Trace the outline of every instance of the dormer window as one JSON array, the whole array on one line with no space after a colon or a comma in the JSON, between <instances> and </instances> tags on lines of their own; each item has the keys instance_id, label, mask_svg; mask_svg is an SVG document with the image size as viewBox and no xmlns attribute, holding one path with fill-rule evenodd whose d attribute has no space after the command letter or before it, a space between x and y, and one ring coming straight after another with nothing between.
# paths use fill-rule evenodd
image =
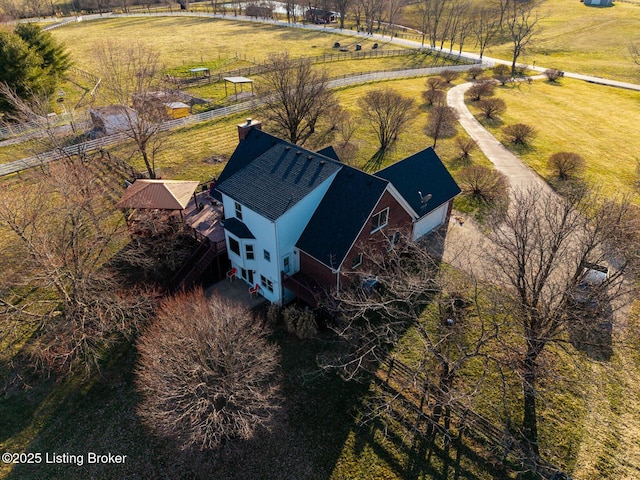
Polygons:
<instances>
[{"instance_id":1,"label":"dormer window","mask_svg":"<svg viewBox=\"0 0 640 480\"><path fill-rule=\"evenodd\" d=\"M236 202L235 203L235 216L238 220L242 220L243 219L242 214L242 206L240 203Z\"/></svg>"},{"instance_id":2,"label":"dormer window","mask_svg":"<svg viewBox=\"0 0 640 480\"><path fill-rule=\"evenodd\" d=\"M372 224L371 233L375 232L387 225L388 221L389 208L388 207L383 210L379 212L372 217Z\"/></svg>"}]
</instances>

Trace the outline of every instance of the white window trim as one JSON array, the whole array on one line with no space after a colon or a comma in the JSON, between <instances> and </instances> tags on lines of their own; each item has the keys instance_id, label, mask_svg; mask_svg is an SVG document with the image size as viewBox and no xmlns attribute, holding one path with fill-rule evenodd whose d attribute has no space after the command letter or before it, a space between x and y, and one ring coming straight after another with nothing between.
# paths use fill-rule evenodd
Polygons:
<instances>
[{"instance_id":1,"label":"white window trim","mask_svg":"<svg viewBox=\"0 0 640 480\"><path fill-rule=\"evenodd\" d=\"M371 234L372 234L380 230L385 227L388 223L389 211L389 207L386 207L386 208L371 216L373 223L373 219L383 214L384 212L385 216L385 220L383 224L379 225L376 227L372 227Z\"/></svg>"},{"instance_id":2,"label":"white window trim","mask_svg":"<svg viewBox=\"0 0 640 480\"><path fill-rule=\"evenodd\" d=\"M363 261L363 253L360 253L354 257L352 261L352 269L354 269L361 265Z\"/></svg>"}]
</instances>

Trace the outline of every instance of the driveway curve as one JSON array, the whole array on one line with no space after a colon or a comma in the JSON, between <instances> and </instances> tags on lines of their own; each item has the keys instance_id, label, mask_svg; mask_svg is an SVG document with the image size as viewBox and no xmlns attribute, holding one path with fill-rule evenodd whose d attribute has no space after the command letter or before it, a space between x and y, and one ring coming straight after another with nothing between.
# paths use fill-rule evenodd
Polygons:
<instances>
[{"instance_id":1,"label":"driveway curve","mask_svg":"<svg viewBox=\"0 0 640 480\"><path fill-rule=\"evenodd\" d=\"M512 188L521 188L538 187L551 193L551 189L545 181L539 177L537 173L523 163L520 158L511 152L487 130L480 123L471 113L464 102L465 93L474 84L469 82L451 88L447 94L447 104L455 110L460 123L488 159L493 163L497 170L506 176Z\"/></svg>"}]
</instances>

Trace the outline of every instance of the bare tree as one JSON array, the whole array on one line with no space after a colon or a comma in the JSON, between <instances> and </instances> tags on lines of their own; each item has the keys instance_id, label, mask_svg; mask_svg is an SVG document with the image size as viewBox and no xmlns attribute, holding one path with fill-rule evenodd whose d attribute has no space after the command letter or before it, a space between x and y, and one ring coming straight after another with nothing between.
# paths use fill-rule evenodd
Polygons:
<instances>
[{"instance_id":1,"label":"bare tree","mask_svg":"<svg viewBox=\"0 0 640 480\"><path fill-rule=\"evenodd\" d=\"M498 116L506 111L506 103L500 98L492 98L494 97L481 100L477 102L477 106L484 115L485 119L494 119Z\"/></svg>"},{"instance_id":2,"label":"bare tree","mask_svg":"<svg viewBox=\"0 0 640 480\"><path fill-rule=\"evenodd\" d=\"M441 138L448 138L456 135L457 117L454 109L446 105L435 105L429 110L428 117L428 121L425 127L425 133L429 136L433 138L433 148L436 149L437 140Z\"/></svg>"},{"instance_id":3,"label":"bare tree","mask_svg":"<svg viewBox=\"0 0 640 480\"><path fill-rule=\"evenodd\" d=\"M360 100L359 104L364 117L370 124L375 131L380 146L378 151L375 156L375 166L379 165L387 152L397 139L400 133L408 127L408 120L411 115L415 103L413 99L404 96L394 90L387 88L368 91Z\"/></svg>"},{"instance_id":4,"label":"bare tree","mask_svg":"<svg viewBox=\"0 0 640 480\"><path fill-rule=\"evenodd\" d=\"M512 0L508 2L508 7L504 17L504 29L512 44L512 52L511 75L516 76L516 67L517 61L530 45L538 31L539 16L537 10L539 3L537 0L528 0L522 1Z\"/></svg>"},{"instance_id":5,"label":"bare tree","mask_svg":"<svg viewBox=\"0 0 640 480\"><path fill-rule=\"evenodd\" d=\"M586 168L586 163L583 157L576 153L572 152L558 152L551 155L548 160L548 167L554 171L561 180L566 180L581 173Z\"/></svg>"},{"instance_id":6,"label":"bare tree","mask_svg":"<svg viewBox=\"0 0 640 480\"><path fill-rule=\"evenodd\" d=\"M266 340L266 332L249 311L216 297L208 299L200 288L190 293L181 293L163 302L154 322L143 331L138 342L139 360L137 371L136 386L142 397L138 412L144 421L155 434L174 440L183 450L216 450L234 441L250 439L259 428L268 427L279 404L278 387L275 381L279 355L277 347Z\"/></svg>"},{"instance_id":7,"label":"bare tree","mask_svg":"<svg viewBox=\"0 0 640 480\"><path fill-rule=\"evenodd\" d=\"M640 46L636 43L631 43L629 46L629 52L632 60L635 64L640 66Z\"/></svg>"},{"instance_id":8,"label":"bare tree","mask_svg":"<svg viewBox=\"0 0 640 480\"><path fill-rule=\"evenodd\" d=\"M458 180L462 189L464 194L475 198L489 204L505 204L507 200L508 181L502 173L484 166L472 165L461 170L458 176Z\"/></svg>"},{"instance_id":9,"label":"bare tree","mask_svg":"<svg viewBox=\"0 0 640 480\"><path fill-rule=\"evenodd\" d=\"M353 0L335 0L335 4L336 10L339 14L339 28L343 30L346 16L347 16L347 12L351 6Z\"/></svg>"},{"instance_id":10,"label":"bare tree","mask_svg":"<svg viewBox=\"0 0 640 480\"><path fill-rule=\"evenodd\" d=\"M460 72L456 70L450 69L445 69L447 70L443 70L440 74L440 77L443 79L446 84L449 84L454 80L460 77Z\"/></svg>"},{"instance_id":11,"label":"bare tree","mask_svg":"<svg viewBox=\"0 0 640 480\"><path fill-rule=\"evenodd\" d=\"M514 124L503 127L502 131L505 134L508 141L516 145L526 145L534 139L536 135L536 129L532 126L526 124L518 123L519 124Z\"/></svg>"},{"instance_id":12,"label":"bare tree","mask_svg":"<svg viewBox=\"0 0 640 480\"><path fill-rule=\"evenodd\" d=\"M511 321L517 325L521 338L521 348L517 349L517 366L522 382L522 435L533 453L538 454L538 417L537 413L539 358L548 345L567 340L563 333L578 319L587 322L603 322L576 311L576 295L585 279L585 269L589 264L609 265L610 272L604 281L589 284L588 297L603 306L617 310L630 299L625 293L628 283L624 281L624 275L637 265L638 245L638 220L629 203L605 200L594 195L575 196L571 198L561 198L538 188L513 191L511 207L496 218L489 238L494 248L491 261L496 267L496 276L510 286L506 293L505 305L509 305Z\"/></svg>"},{"instance_id":13,"label":"bare tree","mask_svg":"<svg viewBox=\"0 0 640 480\"><path fill-rule=\"evenodd\" d=\"M484 73L484 69L482 67L478 66L476 67L472 67L467 70L467 72L470 78L475 81L476 80Z\"/></svg>"},{"instance_id":14,"label":"bare tree","mask_svg":"<svg viewBox=\"0 0 640 480\"><path fill-rule=\"evenodd\" d=\"M444 98L445 94L445 84L442 78L438 77L429 77L425 83L427 90L422 94L424 99L429 106L439 103L441 103Z\"/></svg>"},{"instance_id":15,"label":"bare tree","mask_svg":"<svg viewBox=\"0 0 640 480\"><path fill-rule=\"evenodd\" d=\"M501 23L499 9L490 5L484 3L476 7L472 14L473 21L472 26L473 35L474 35L481 60L486 49L492 42L500 30Z\"/></svg>"},{"instance_id":16,"label":"bare tree","mask_svg":"<svg viewBox=\"0 0 640 480\"><path fill-rule=\"evenodd\" d=\"M564 76L564 72L556 69L545 69L544 74L547 78L550 83L554 83L558 82L558 80Z\"/></svg>"},{"instance_id":17,"label":"bare tree","mask_svg":"<svg viewBox=\"0 0 640 480\"><path fill-rule=\"evenodd\" d=\"M99 93L107 103L118 106L120 115L124 118L124 127L121 131L134 142L136 151L142 158L150 178L156 178L156 158L165 145L168 135L162 124L164 117L164 105L157 95L162 89L160 78L162 67L160 63L160 54L140 41L126 43L108 39L96 46L96 54L101 81ZM128 107L133 104L135 109Z\"/></svg>"},{"instance_id":18,"label":"bare tree","mask_svg":"<svg viewBox=\"0 0 640 480\"><path fill-rule=\"evenodd\" d=\"M442 37L441 33L444 14L449 5L450 0L422 0L418 2L418 10L421 20L421 26L423 34L422 41L422 45L424 45L425 37L428 37L430 47L435 47L438 40Z\"/></svg>"},{"instance_id":19,"label":"bare tree","mask_svg":"<svg viewBox=\"0 0 640 480\"><path fill-rule=\"evenodd\" d=\"M478 148L477 144L472 138L464 136L458 136L456 139L456 144L459 150L460 155L459 159L465 162L470 162L471 154L474 151Z\"/></svg>"},{"instance_id":20,"label":"bare tree","mask_svg":"<svg viewBox=\"0 0 640 480\"><path fill-rule=\"evenodd\" d=\"M492 97L495 93L495 83L490 80L475 82L466 92L467 96L473 101L480 101L484 97Z\"/></svg>"},{"instance_id":21,"label":"bare tree","mask_svg":"<svg viewBox=\"0 0 640 480\"><path fill-rule=\"evenodd\" d=\"M288 53L271 55L269 59L269 71L264 74L264 83L259 87L265 102L265 114L275 128L291 142L297 144L303 144L315 133L317 124L322 117L327 115L337 103L335 96L328 86L329 79L326 70L318 71L314 69L309 60L301 59L295 60L289 57Z\"/></svg>"},{"instance_id":22,"label":"bare tree","mask_svg":"<svg viewBox=\"0 0 640 480\"><path fill-rule=\"evenodd\" d=\"M30 171L20 184L6 183L0 187L0 226L12 244L3 255L4 264L0 271L0 302L2 319L1 336L15 328L23 334L26 328L35 333L25 346L38 366L47 370L74 371L81 368L88 375L97 370L110 347L132 334L148 313L153 299L151 295L134 287L126 288L124 279L111 263L116 252L126 244L129 236L123 216L113 206L124 191L124 180L114 169L101 168L100 156L88 153L80 145L74 150L61 148L68 142L67 131L49 123L49 99L34 97L29 104L3 84L0 91L14 106L16 120L40 125L40 133L32 138L37 145L64 154L62 159Z\"/></svg>"},{"instance_id":23,"label":"bare tree","mask_svg":"<svg viewBox=\"0 0 640 480\"><path fill-rule=\"evenodd\" d=\"M512 78L512 74L511 70L507 65L503 64L498 64L493 67L493 77L503 86Z\"/></svg>"},{"instance_id":24,"label":"bare tree","mask_svg":"<svg viewBox=\"0 0 640 480\"><path fill-rule=\"evenodd\" d=\"M381 252L368 251L360 271L352 274L351 287L326 298L326 306L337 315L332 327L342 341L342 349L326 352L318 358L321 366L334 369L346 379L363 379L368 381L381 365L391 363L389 356L390 347L397 346L400 339L410 327L415 333L412 337L412 353L416 359L410 370L414 385L420 385L420 410L430 410L428 431L435 432L434 425L443 423L448 429L452 405L469 405L473 403L476 380L465 382L461 373L469 361L481 359L480 368L486 368L491 361L491 345L498 339L502 321L490 313L490 307L483 311L476 309L480 295L491 304L490 295L486 297L474 278L445 267L441 268L436 257L431 255L425 245L402 239ZM373 421L386 411L396 410L401 399L399 394L388 396L382 391L376 394L374 408L363 415L362 422ZM373 288L364 280L375 278L380 289ZM461 244L453 255L458 255L466 247Z\"/></svg>"}]
</instances>

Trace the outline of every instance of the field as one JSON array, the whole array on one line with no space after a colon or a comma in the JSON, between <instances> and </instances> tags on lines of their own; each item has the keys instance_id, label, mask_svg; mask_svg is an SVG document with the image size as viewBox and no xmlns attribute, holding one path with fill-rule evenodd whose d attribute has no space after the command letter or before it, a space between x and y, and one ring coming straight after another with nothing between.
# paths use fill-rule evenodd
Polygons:
<instances>
[{"instance_id":1,"label":"field","mask_svg":"<svg viewBox=\"0 0 640 480\"><path fill-rule=\"evenodd\" d=\"M546 68L556 68L561 70L637 83L640 79L640 67L634 65L629 54L630 42L640 42L640 4L633 2L615 2L615 6L611 8L588 7L578 0L545 0L538 9L539 19L539 30L525 53L519 58L519 62ZM498 40L498 45L490 46L484 54L489 57L511 60L511 45L506 39ZM416 27L420 15L409 6L405 11L403 20L404 24ZM474 40L470 37L464 44L464 51L474 51Z\"/></svg>"},{"instance_id":2,"label":"field","mask_svg":"<svg viewBox=\"0 0 640 480\"><path fill-rule=\"evenodd\" d=\"M640 123L640 92L593 85L589 83L565 78L558 85L543 81L536 81L530 84L518 84L499 88L496 95L506 101L507 109L498 121L481 121L498 139L502 138L501 127L516 123L523 123L534 126L538 133L531 145L523 148L512 148L524 161L547 180L553 180L553 175L547 167L547 160L551 154L561 151L578 152L586 161L585 178L591 185L601 187L607 195L631 195L638 203L637 174L638 150L640 146L640 138L632 133L632 126ZM473 102L469 106L474 109Z\"/></svg>"},{"instance_id":3,"label":"field","mask_svg":"<svg viewBox=\"0 0 640 480\"><path fill-rule=\"evenodd\" d=\"M436 456L428 465L413 460L414 446L394 429L388 439L381 436L385 426L360 427L353 420L363 406L369 386L349 384L316 369L315 354L327 345L323 341L297 342L276 331L273 339L282 347L290 415L280 431L262 435L248 447L254 454L201 465L172 454L171 448L149 436L135 414L137 399L133 386L134 351L126 348L116 353L101 377L84 384L75 378L66 383L35 377L23 378L26 389L10 385L0 392L0 451L110 452L131 455L127 467L92 466L74 467L56 465L0 467L0 479L196 478L204 472L211 478L250 478L281 479L286 472L291 478L320 479L437 479L447 459ZM486 125L499 139L501 126L520 122L535 125L539 135L530 147L517 152L525 162L547 179L552 179L545 160L556 151L574 151L587 159L586 179L609 194L630 194L638 202L636 167L639 156L640 94L566 79L555 85L542 81L497 89L508 106L500 121ZM640 359L636 351L621 349L608 363L579 359L553 365L567 375L562 394L545 400L540 412L544 423L541 434L551 460L572 469L575 480L636 478L640 467L640 393ZM141 35L162 51L167 68L184 69L203 64L219 69L261 62L268 57L269 48L249 49L249 45L276 45L295 56L333 54L333 42L355 43L354 39L328 34L223 20L173 18L135 18L79 23L53 31L70 48L77 67L94 72L92 44L108 35L129 41ZM549 16L542 21L544 29L528 61L537 60L537 64L629 80L640 79L622 53L622 45L638 31L639 6L621 3L610 9L589 9L577 1L548 0ZM260 111L247 113L175 130L157 162L164 178L207 180L220 174L224 164L211 159L227 158L237 145L236 125L248 116L260 118ZM392 88L417 101L409 127L386 158L383 167L433 143L423 132L429 111L421 99L425 78L346 87L336 92L342 106L358 118L358 100L373 88ZM409 56L384 59L334 62L328 64L333 76L371 69L400 68L411 60ZM366 122L361 122L353 141L359 149L353 164L363 167L376 151L376 138ZM437 151L455 176L461 167L453 139L439 140ZM492 467L469 451L467 478L493 478ZM615 341L638 342L637 318L617 330ZM26 145L0 148L0 163L31 154ZM7 358L0 365L0 379L15 374ZM126 159L131 146L123 145L110 149L113 154ZM206 86L196 90L204 96L217 96L219 91ZM542 387L557 390L554 377L544 378ZM320 147L336 138L314 139L309 146ZM488 159L475 152L473 162L488 165ZM620 31L606 40L602 31ZM487 54L500 55L506 51L498 47ZM411 344L410 332L399 349ZM363 40L363 48L370 51L371 41ZM142 169L141 162L133 158L133 165ZM488 391L485 401L490 404L492 392Z\"/></svg>"}]
</instances>

